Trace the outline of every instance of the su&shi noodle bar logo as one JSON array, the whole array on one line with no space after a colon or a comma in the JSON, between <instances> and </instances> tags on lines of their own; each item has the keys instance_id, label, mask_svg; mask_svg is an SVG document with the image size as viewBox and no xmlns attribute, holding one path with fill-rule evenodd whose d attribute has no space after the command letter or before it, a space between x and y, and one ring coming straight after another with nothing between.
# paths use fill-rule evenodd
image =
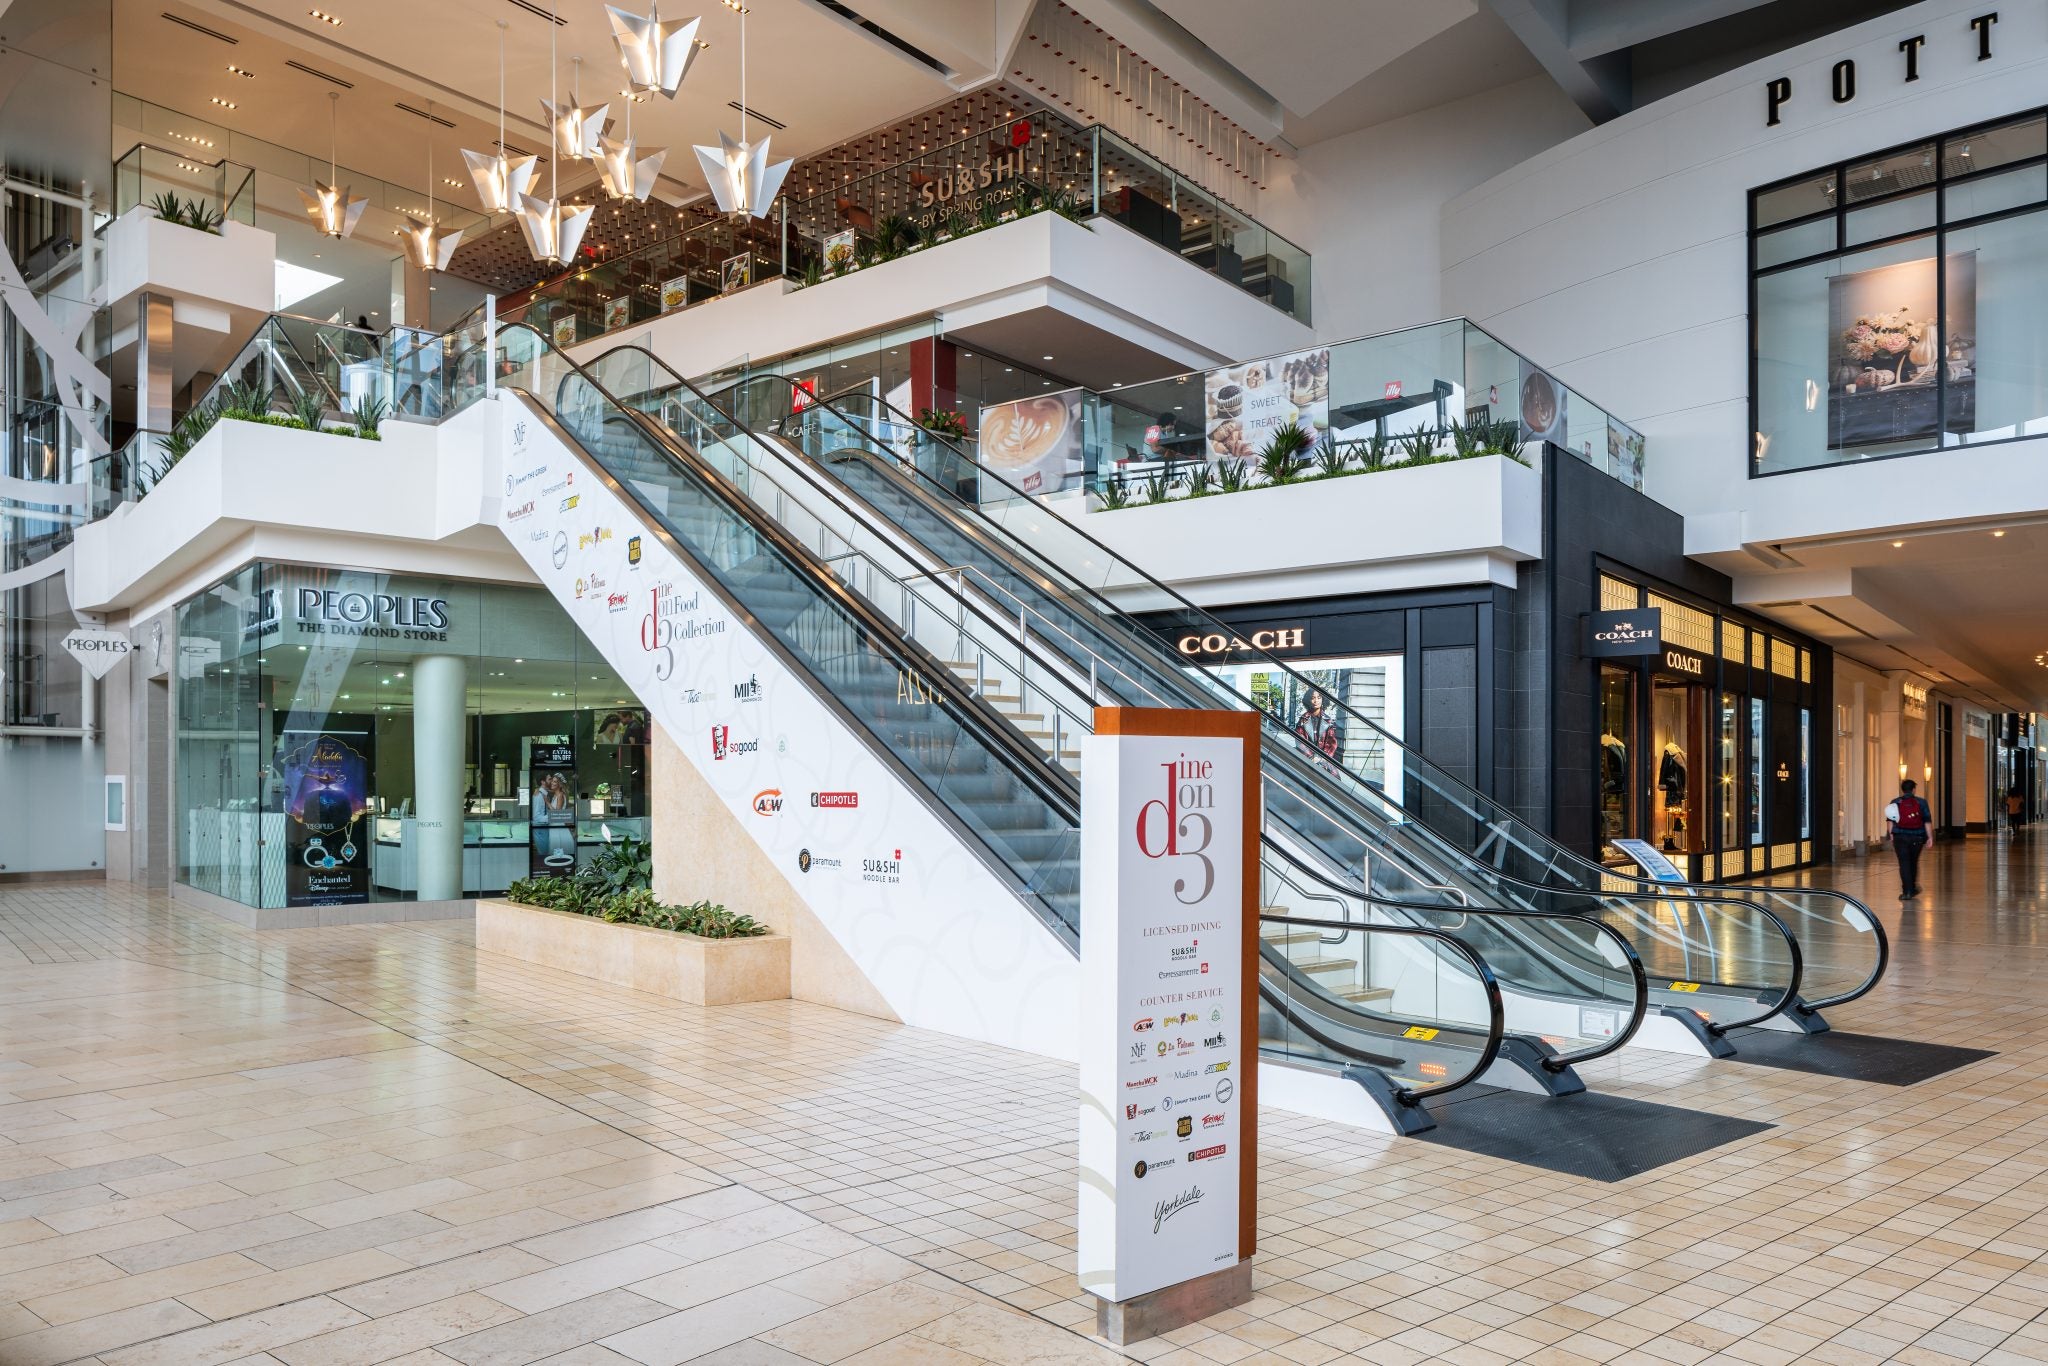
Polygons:
<instances>
[{"instance_id":1,"label":"su&shi noodle bar logo","mask_svg":"<svg viewBox=\"0 0 2048 1366\"><path fill-rule=\"evenodd\" d=\"M1163 765L1165 796L1144 802L1137 814L1133 831L1139 851L1146 859L1173 860L1175 898L1185 906L1205 902L1215 887L1214 861L1206 854L1214 837L1213 820L1203 812L1216 808L1215 762L1182 757Z\"/></svg>"}]
</instances>

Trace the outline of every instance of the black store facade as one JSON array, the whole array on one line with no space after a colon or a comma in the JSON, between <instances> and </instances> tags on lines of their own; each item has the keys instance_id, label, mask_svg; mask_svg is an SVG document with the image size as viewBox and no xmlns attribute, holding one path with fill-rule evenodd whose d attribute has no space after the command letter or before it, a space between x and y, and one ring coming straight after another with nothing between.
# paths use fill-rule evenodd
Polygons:
<instances>
[{"instance_id":1,"label":"black store facade","mask_svg":"<svg viewBox=\"0 0 2048 1366\"><path fill-rule=\"evenodd\" d=\"M1150 623L1190 664L1210 668L1305 738L1370 770L1377 756L1368 739L1311 712L1310 695L1321 689L1575 850L1618 866L1630 860L1615 840L1644 840L1693 880L1715 882L1799 867L1832 857L1821 813L1833 812L1830 654L1825 646L1733 606L1730 580L1684 557L1681 516L1553 446L1544 459L1544 558L1520 566L1514 588L1490 583L1393 593L1214 606L1207 610L1225 629L1193 631L1179 614L1163 614ZM1633 625L1632 640L1604 639L1620 621ZM1298 680L1253 660L1281 659Z\"/></svg>"}]
</instances>

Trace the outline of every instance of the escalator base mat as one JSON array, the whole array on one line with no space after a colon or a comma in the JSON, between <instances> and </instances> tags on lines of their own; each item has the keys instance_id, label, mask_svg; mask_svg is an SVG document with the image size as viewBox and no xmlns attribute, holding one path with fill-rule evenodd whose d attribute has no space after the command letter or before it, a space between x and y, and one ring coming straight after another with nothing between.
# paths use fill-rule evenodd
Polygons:
<instances>
[{"instance_id":1,"label":"escalator base mat","mask_svg":"<svg viewBox=\"0 0 2048 1366\"><path fill-rule=\"evenodd\" d=\"M1751 1027L1731 1031L1728 1037L1736 1050L1733 1061L1844 1079L1903 1086L1912 1085L1996 1054L1991 1051L1831 1030L1814 1036Z\"/></svg>"},{"instance_id":2,"label":"escalator base mat","mask_svg":"<svg viewBox=\"0 0 2048 1366\"><path fill-rule=\"evenodd\" d=\"M1428 1107L1437 1127L1415 1136L1421 1141L1596 1181L1617 1182L1774 1127L1770 1124L1591 1092L1550 1099L1512 1091L1473 1088L1442 1104Z\"/></svg>"}]
</instances>

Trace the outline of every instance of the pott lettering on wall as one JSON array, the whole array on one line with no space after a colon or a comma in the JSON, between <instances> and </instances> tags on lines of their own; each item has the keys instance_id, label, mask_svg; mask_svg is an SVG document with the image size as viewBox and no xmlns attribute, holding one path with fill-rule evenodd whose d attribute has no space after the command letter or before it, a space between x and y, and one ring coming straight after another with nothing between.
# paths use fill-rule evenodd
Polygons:
<instances>
[{"instance_id":1,"label":"pott lettering on wall","mask_svg":"<svg viewBox=\"0 0 2048 1366\"><path fill-rule=\"evenodd\" d=\"M2000 14L1994 10L1978 14L1967 20L1967 34L1934 35L1934 41L1960 41L1974 44L1975 61L1989 61L1994 55L1994 35ZM1930 39L1924 32L1904 38L1897 43L1897 64L1886 68L1882 77L1907 84L1921 79L1920 58ZM1830 68L1825 96L1832 105L1852 103L1858 95L1859 68L1856 59L1842 59ZM1797 91L1791 76L1779 76L1765 82L1766 127L1780 126L1787 107L1797 98L1805 98L1805 92Z\"/></svg>"}]
</instances>

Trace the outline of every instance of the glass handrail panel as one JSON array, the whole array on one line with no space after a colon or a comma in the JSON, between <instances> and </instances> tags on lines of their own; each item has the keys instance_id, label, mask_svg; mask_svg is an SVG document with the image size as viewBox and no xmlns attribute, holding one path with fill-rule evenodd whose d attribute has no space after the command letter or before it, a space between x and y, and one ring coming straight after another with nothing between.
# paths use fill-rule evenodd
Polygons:
<instances>
[{"instance_id":1,"label":"glass handrail panel","mask_svg":"<svg viewBox=\"0 0 2048 1366\"><path fill-rule=\"evenodd\" d=\"M518 368L517 383L554 416L580 445L702 569L839 702L845 713L930 792L940 807L954 813L1059 923L1078 934L1078 829L1073 805L978 724L972 709L934 706L904 697L901 685L906 669L928 677L941 673L940 662L905 649L901 641L852 609L802 553L743 513L710 479L671 455L634 416L528 327L502 328L497 342Z\"/></svg>"},{"instance_id":2,"label":"glass handrail panel","mask_svg":"<svg viewBox=\"0 0 2048 1366\"><path fill-rule=\"evenodd\" d=\"M1607 870L1560 847L1482 795L1410 751L1372 722L1336 700L1355 739L1337 764L1318 760L1318 771L1352 789L1355 802L1388 807L1409 846L1427 842L1445 866L1474 865L1490 888L1524 888L1517 902L1583 912L1606 906L1623 922L1637 923L1647 942L1671 934L1659 910L1675 893L1642 880L1613 879ZM925 478L919 499L892 505L890 516L899 520L937 496L920 527L936 539L935 554L963 556L962 542L947 542L934 507L954 522L954 535L974 525L1013 533L998 544L1032 569L994 586L1000 593L1038 593L1031 606L1060 624L1067 638L1086 640L1100 677L1148 705L1191 685L1213 705L1251 706L1208 671L1168 655L1158 635L1134 625L1091 588L1143 584L1168 603L1186 631L1229 633L1221 624L1124 564L1037 500L1017 495L1002 505L977 507L954 496L945 483ZM758 420L779 411L785 424L817 422L808 406L799 415L787 380L761 377L722 396ZM1787 1004L1799 974L1791 953L1773 948L1738 974L1771 1009ZM1745 939L1773 947L1785 938L1775 919L1734 891L1697 910L1700 916L1731 915L1750 923ZM1868 983L1882 964L1867 940L1845 945L1857 956L1840 974ZM1839 917L1853 902L1823 894L1812 913ZM1049 536L1086 542L1050 556L1040 552ZM841 478L861 477L860 465L841 460L829 466ZM1294 743L1290 732L1270 717L1269 729L1284 746ZM878 460L867 473L870 482L884 477L892 463ZM1291 671L1268 655L1265 660L1282 673ZM976 478L986 485L990 472L980 469ZM1567 897L1565 907L1541 898ZM976 564L996 563L985 553Z\"/></svg>"}]
</instances>

